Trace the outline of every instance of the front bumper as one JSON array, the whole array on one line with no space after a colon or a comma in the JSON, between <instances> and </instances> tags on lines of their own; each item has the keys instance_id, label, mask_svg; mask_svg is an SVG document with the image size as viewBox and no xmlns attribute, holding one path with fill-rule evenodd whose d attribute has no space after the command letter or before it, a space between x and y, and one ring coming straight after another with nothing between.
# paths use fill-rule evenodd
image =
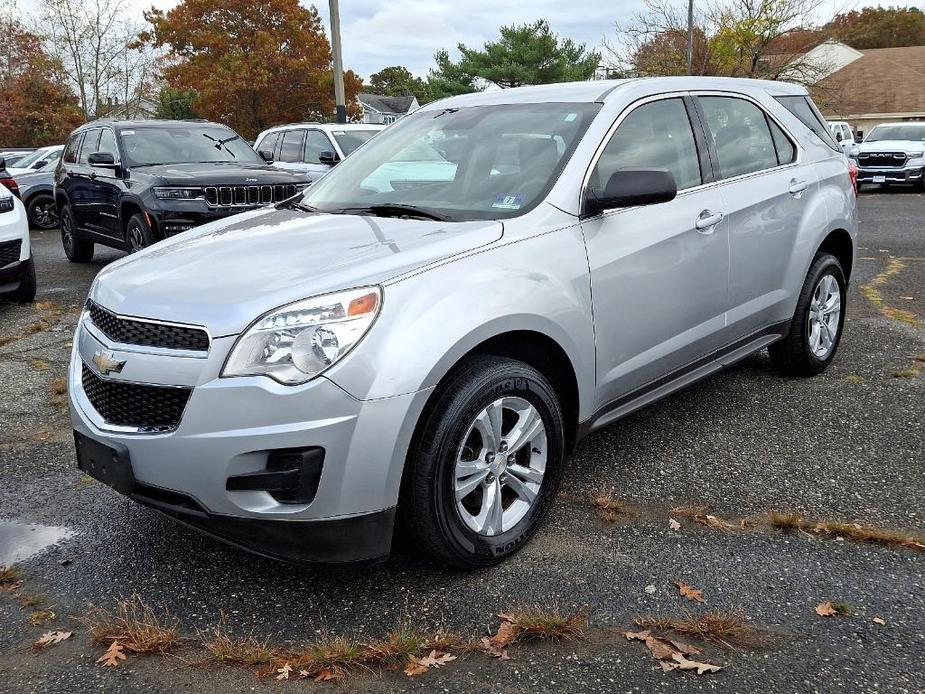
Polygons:
<instances>
[{"instance_id":1,"label":"front bumper","mask_svg":"<svg viewBox=\"0 0 925 694\"><path fill-rule=\"evenodd\" d=\"M73 429L81 435L127 451L136 482L131 497L193 527L260 554L294 561L327 562L373 561L389 554L393 519L406 451L416 422L429 391L373 400L358 400L323 376L300 386L283 386L265 377L219 378L220 370L236 337L213 338L208 354L176 356L167 350L114 343L94 327L85 313L77 327L70 365L69 396ZM82 370L85 365L101 378L129 383L183 386L193 389L176 429L162 433L139 433L108 424L92 405L82 383ZM265 490L229 491L228 478L267 471L270 455L285 449L302 449L315 446L324 450L324 463L311 503L284 503ZM93 365L94 354L102 351L125 364L120 373L103 376Z\"/></svg>"},{"instance_id":2,"label":"front bumper","mask_svg":"<svg viewBox=\"0 0 925 694\"><path fill-rule=\"evenodd\" d=\"M31 255L30 239L25 210L22 204L18 199L14 199L14 208L10 211L0 212L0 293L14 291L19 287L26 264Z\"/></svg>"},{"instance_id":3,"label":"front bumper","mask_svg":"<svg viewBox=\"0 0 925 694\"><path fill-rule=\"evenodd\" d=\"M904 167L858 167L858 183L882 183L913 184L922 180L925 166L919 158L915 164L908 164Z\"/></svg>"}]
</instances>

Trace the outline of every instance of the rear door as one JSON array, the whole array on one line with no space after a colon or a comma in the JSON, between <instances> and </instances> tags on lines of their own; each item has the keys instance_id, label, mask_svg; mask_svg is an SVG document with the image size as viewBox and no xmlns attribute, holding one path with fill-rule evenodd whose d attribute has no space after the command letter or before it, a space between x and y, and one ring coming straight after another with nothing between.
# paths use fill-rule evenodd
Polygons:
<instances>
[{"instance_id":1,"label":"rear door","mask_svg":"<svg viewBox=\"0 0 925 694\"><path fill-rule=\"evenodd\" d=\"M108 168L94 167L95 176L93 191L96 216L100 231L112 237L119 239L123 237L123 231L119 216L119 204L120 194L123 184L120 176L122 167ZM106 127L102 129L96 152L111 153L117 165L121 161L115 135L111 128Z\"/></svg>"},{"instance_id":2,"label":"rear door","mask_svg":"<svg viewBox=\"0 0 925 694\"><path fill-rule=\"evenodd\" d=\"M818 183L817 175L809 163L802 160L794 140L775 119L756 102L740 95L718 94L699 94L697 101L709 140L717 176L722 179L721 190L728 223L730 247L729 310L727 318L726 341L730 343L760 331L782 320L792 302L785 278L806 207L806 201Z\"/></svg>"},{"instance_id":3,"label":"rear door","mask_svg":"<svg viewBox=\"0 0 925 694\"><path fill-rule=\"evenodd\" d=\"M274 165L280 168L292 171L303 172L307 170L302 157L305 129L288 129L280 132L280 142L276 159Z\"/></svg>"},{"instance_id":4,"label":"rear door","mask_svg":"<svg viewBox=\"0 0 925 694\"><path fill-rule=\"evenodd\" d=\"M304 145L303 161L310 176L313 182L326 174L331 169L331 165L327 164L321 162L320 157L321 152L327 151L336 153L337 151L327 134L320 130L316 129L309 129L306 133L306 137Z\"/></svg>"},{"instance_id":5,"label":"rear door","mask_svg":"<svg viewBox=\"0 0 925 694\"><path fill-rule=\"evenodd\" d=\"M587 178L586 192L605 185L616 169L665 168L673 174L680 193L673 201L656 205L610 210L581 220L590 266L597 356L597 407L613 407L658 387L662 378L701 368L720 344L728 300L729 249L728 228L723 212L724 199L713 181L706 145L691 100L679 94L640 101L622 114Z\"/></svg>"},{"instance_id":6,"label":"rear door","mask_svg":"<svg viewBox=\"0 0 925 694\"><path fill-rule=\"evenodd\" d=\"M70 182L68 193L75 219L79 228L97 229L98 225L94 217L94 182L95 172L89 165L88 160L89 154L96 151L101 131L100 127L85 131L75 162L68 166Z\"/></svg>"}]
</instances>

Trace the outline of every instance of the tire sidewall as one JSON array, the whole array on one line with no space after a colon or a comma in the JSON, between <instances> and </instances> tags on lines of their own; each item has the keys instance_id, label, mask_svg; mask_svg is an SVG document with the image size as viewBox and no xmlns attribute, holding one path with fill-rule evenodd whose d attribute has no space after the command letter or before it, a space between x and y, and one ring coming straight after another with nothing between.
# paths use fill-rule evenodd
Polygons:
<instances>
[{"instance_id":1,"label":"tire sidewall","mask_svg":"<svg viewBox=\"0 0 925 694\"><path fill-rule=\"evenodd\" d=\"M62 244L66 257L71 261L75 260L75 249L77 242L77 238L76 223L70 205L66 204L62 206L59 216L59 221L62 240ZM70 236L70 245L65 241L66 236Z\"/></svg>"},{"instance_id":2,"label":"tire sidewall","mask_svg":"<svg viewBox=\"0 0 925 694\"><path fill-rule=\"evenodd\" d=\"M129 220L126 226L125 241L125 248L128 253L135 253L151 246L154 242L153 235L142 215L135 213ZM133 226L139 229L144 242L143 248L134 248L131 242Z\"/></svg>"},{"instance_id":3,"label":"tire sidewall","mask_svg":"<svg viewBox=\"0 0 925 694\"><path fill-rule=\"evenodd\" d=\"M517 551L532 535L550 507L561 477L565 450L563 416L551 386L531 368L511 363L496 373L454 397L445 409L439 428L439 442L434 459L432 501L441 532L455 553L465 557L468 564L491 565ZM493 537L479 535L467 527L458 514L454 490L456 458L462 440L478 413L488 405L502 396L519 396L535 407L543 420L547 437L547 463L540 492L533 506L514 528Z\"/></svg>"},{"instance_id":4,"label":"tire sidewall","mask_svg":"<svg viewBox=\"0 0 925 694\"><path fill-rule=\"evenodd\" d=\"M847 305L847 286L841 265L835 257L830 255L822 255L814 263L807 278L794 319L799 321L801 336L800 343L810 364L818 371L825 369L835 357L842 337ZM821 359L814 353L809 344L810 329L809 324L809 313L813 295L820 281L825 275L832 275L836 280L839 286L841 307L836 335L832 347L826 357Z\"/></svg>"},{"instance_id":5,"label":"tire sidewall","mask_svg":"<svg viewBox=\"0 0 925 694\"><path fill-rule=\"evenodd\" d=\"M50 202L54 206L54 199L50 194L44 193L39 193L30 199L27 208L27 218L31 227L41 230L47 230L55 228L56 224L42 225L35 221L35 207L42 202ZM60 224L60 218L57 223Z\"/></svg>"}]
</instances>

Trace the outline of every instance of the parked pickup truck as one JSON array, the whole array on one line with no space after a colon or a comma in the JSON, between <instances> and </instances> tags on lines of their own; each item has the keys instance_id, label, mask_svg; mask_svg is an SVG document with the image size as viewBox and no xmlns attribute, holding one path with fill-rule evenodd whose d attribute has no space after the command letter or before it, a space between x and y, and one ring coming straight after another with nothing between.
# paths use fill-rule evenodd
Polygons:
<instances>
[{"instance_id":1,"label":"parked pickup truck","mask_svg":"<svg viewBox=\"0 0 925 694\"><path fill-rule=\"evenodd\" d=\"M858 170L858 185L867 184L889 185L894 184L912 184L923 190L923 169L925 169L925 122L891 123L877 125L868 134L864 141L849 150L848 156L857 162Z\"/></svg>"}]
</instances>

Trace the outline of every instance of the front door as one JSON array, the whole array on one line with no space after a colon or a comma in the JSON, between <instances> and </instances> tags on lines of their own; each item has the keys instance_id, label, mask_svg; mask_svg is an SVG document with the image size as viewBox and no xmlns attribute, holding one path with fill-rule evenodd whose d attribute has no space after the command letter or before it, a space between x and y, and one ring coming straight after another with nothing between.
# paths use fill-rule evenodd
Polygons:
<instances>
[{"instance_id":1,"label":"front door","mask_svg":"<svg viewBox=\"0 0 925 694\"><path fill-rule=\"evenodd\" d=\"M715 185L709 185L712 176L702 134L692 123L699 124L690 101L679 96L643 102L624 116L591 172L587 187L604 186L616 169L663 168L673 173L679 192L674 200L656 205L611 210L581 221L589 258L597 355L597 408L625 397L643 393L667 375L681 373L720 348L728 297L729 241L722 196Z\"/></svg>"}]
</instances>

